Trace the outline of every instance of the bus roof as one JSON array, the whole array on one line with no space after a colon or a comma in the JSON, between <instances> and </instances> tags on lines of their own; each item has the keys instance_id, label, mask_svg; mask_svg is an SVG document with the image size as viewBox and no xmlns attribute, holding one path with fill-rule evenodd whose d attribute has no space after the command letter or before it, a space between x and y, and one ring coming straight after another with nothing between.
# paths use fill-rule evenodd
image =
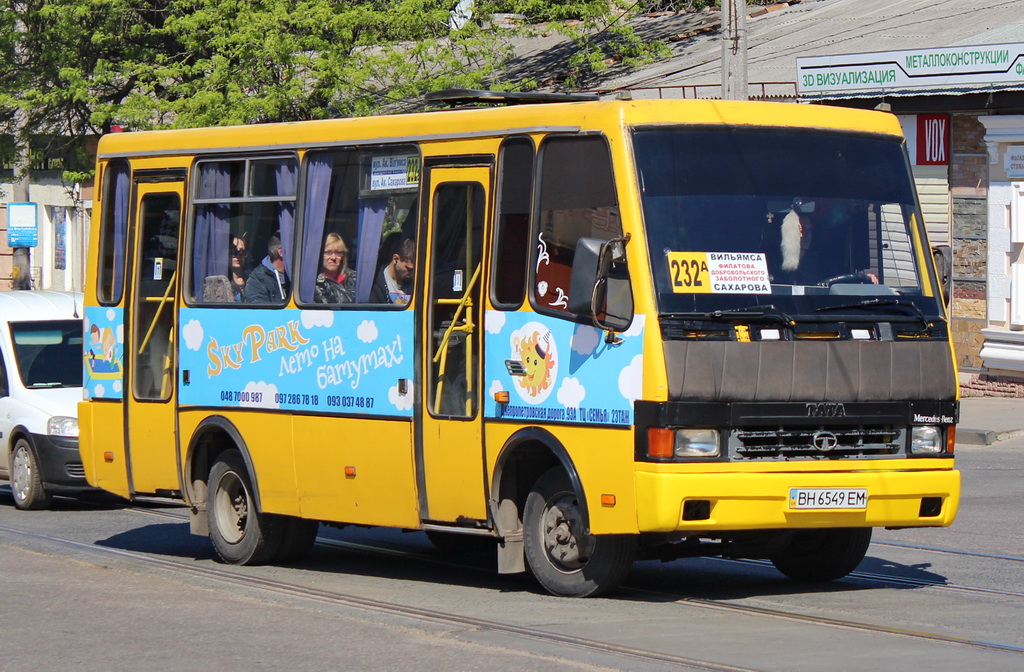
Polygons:
<instances>
[{"instance_id":1,"label":"bus roof","mask_svg":"<svg viewBox=\"0 0 1024 672\"><path fill-rule=\"evenodd\" d=\"M651 124L686 124L828 129L901 136L901 128L895 116L886 113L837 107L787 103L705 100L608 100L604 101L531 104L501 107L443 110L396 115L206 128L115 133L105 135L100 141L98 154L101 159L126 156L184 155L247 149L296 149L311 146L346 145L504 136L519 133L588 130L609 130L615 127Z\"/></svg>"}]
</instances>

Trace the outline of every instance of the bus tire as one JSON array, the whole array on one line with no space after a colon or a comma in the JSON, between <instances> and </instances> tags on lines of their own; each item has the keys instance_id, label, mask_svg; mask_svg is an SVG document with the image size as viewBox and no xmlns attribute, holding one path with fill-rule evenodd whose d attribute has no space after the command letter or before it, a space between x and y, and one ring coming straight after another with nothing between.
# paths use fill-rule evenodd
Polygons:
<instances>
[{"instance_id":1,"label":"bus tire","mask_svg":"<svg viewBox=\"0 0 1024 672\"><path fill-rule=\"evenodd\" d=\"M289 516L280 516L284 530L280 547L274 559L275 562L285 563L301 561L307 556L315 542L319 526L318 521Z\"/></svg>"},{"instance_id":2,"label":"bus tire","mask_svg":"<svg viewBox=\"0 0 1024 672\"><path fill-rule=\"evenodd\" d=\"M842 578L854 570L864 558L870 543L872 528L836 528L817 530L803 530L795 532L792 539L786 549L769 558L773 565L781 572L793 580L809 582L823 582Z\"/></svg>"},{"instance_id":3,"label":"bus tire","mask_svg":"<svg viewBox=\"0 0 1024 672\"><path fill-rule=\"evenodd\" d=\"M51 495L47 493L40 476L39 464L32 447L26 439L20 437L16 442L10 457L9 468L9 479L15 506L19 509L26 510L42 509L48 507L52 499Z\"/></svg>"},{"instance_id":4,"label":"bus tire","mask_svg":"<svg viewBox=\"0 0 1024 672\"><path fill-rule=\"evenodd\" d=\"M543 588L555 595L574 597L589 597L606 593L616 588L629 572L636 552L636 537L632 535L591 535L585 531L578 498L565 472L560 468L554 468L542 475L536 482L527 498L524 510L524 542L526 559L532 573Z\"/></svg>"},{"instance_id":5,"label":"bus tire","mask_svg":"<svg viewBox=\"0 0 1024 672\"><path fill-rule=\"evenodd\" d=\"M232 449L220 454L210 471L207 511L210 539L218 556L226 563L240 565L264 564L274 559L280 550L284 536L283 517L264 514L257 510L251 480L240 452Z\"/></svg>"}]
</instances>

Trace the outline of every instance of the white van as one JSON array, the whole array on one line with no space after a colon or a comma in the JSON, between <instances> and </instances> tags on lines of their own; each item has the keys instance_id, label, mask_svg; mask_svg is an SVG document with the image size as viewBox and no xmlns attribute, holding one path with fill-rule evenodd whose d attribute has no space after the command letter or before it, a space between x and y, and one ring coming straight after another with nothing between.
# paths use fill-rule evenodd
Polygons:
<instances>
[{"instance_id":1,"label":"white van","mask_svg":"<svg viewBox=\"0 0 1024 672\"><path fill-rule=\"evenodd\" d=\"M82 489L87 486L78 447L77 403L82 400L83 346L82 293L43 291L0 291L0 446L4 446L6 459L0 460L0 477L8 477L15 505L22 510L48 507L54 490L68 488Z\"/></svg>"}]
</instances>

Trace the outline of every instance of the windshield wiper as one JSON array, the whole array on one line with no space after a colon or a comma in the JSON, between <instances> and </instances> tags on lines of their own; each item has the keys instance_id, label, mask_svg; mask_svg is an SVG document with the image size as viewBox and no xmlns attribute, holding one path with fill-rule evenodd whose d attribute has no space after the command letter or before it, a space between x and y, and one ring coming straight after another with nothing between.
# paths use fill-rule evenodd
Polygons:
<instances>
[{"instance_id":1,"label":"windshield wiper","mask_svg":"<svg viewBox=\"0 0 1024 672\"><path fill-rule=\"evenodd\" d=\"M931 327L932 322L917 305L912 302L905 299L893 298L874 298L851 303L821 307L816 309L816 312L832 311L855 308L866 309L884 306L905 309L906 312L918 318L926 328Z\"/></svg>"},{"instance_id":2,"label":"windshield wiper","mask_svg":"<svg viewBox=\"0 0 1024 672\"><path fill-rule=\"evenodd\" d=\"M795 320L786 313L778 309L774 304L727 310L718 310L706 312L674 313L670 317L688 319L733 320L745 319L774 321L788 327L795 324Z\"/></svg>"}]
</instances>

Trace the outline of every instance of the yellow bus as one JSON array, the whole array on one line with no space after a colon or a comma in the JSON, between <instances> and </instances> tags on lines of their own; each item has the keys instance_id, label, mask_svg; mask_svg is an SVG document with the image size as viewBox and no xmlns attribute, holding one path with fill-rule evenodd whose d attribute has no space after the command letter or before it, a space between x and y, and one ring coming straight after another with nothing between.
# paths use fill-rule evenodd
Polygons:
<instances>
[{"instance_id":1,"label":"yellow bus","mask_svg":"<svg viewBox=\"0 0 1024 672\"><path fill-rule=\"evenodd\" d=\"M767 559L798 580L832 580L849 574L864 557L873 527L947 527L957 514L960 480L952 458L959 392L942 291L925 230L898 121L885 113L806 105L698 100L657 101L451 91L433 97L456 108L383 117L105 135L100 142L86 305L85 398L80 408L81 450L88 482L116 494L180 496L190 507L192 532L207 535L225 563L251 564L295 560L311 548L319 522L424 530L439 545L492 541L500 572L530 572L554 594L586 597L616 588L636 558L708 555Z\"/></svg>"}]
</instances>

